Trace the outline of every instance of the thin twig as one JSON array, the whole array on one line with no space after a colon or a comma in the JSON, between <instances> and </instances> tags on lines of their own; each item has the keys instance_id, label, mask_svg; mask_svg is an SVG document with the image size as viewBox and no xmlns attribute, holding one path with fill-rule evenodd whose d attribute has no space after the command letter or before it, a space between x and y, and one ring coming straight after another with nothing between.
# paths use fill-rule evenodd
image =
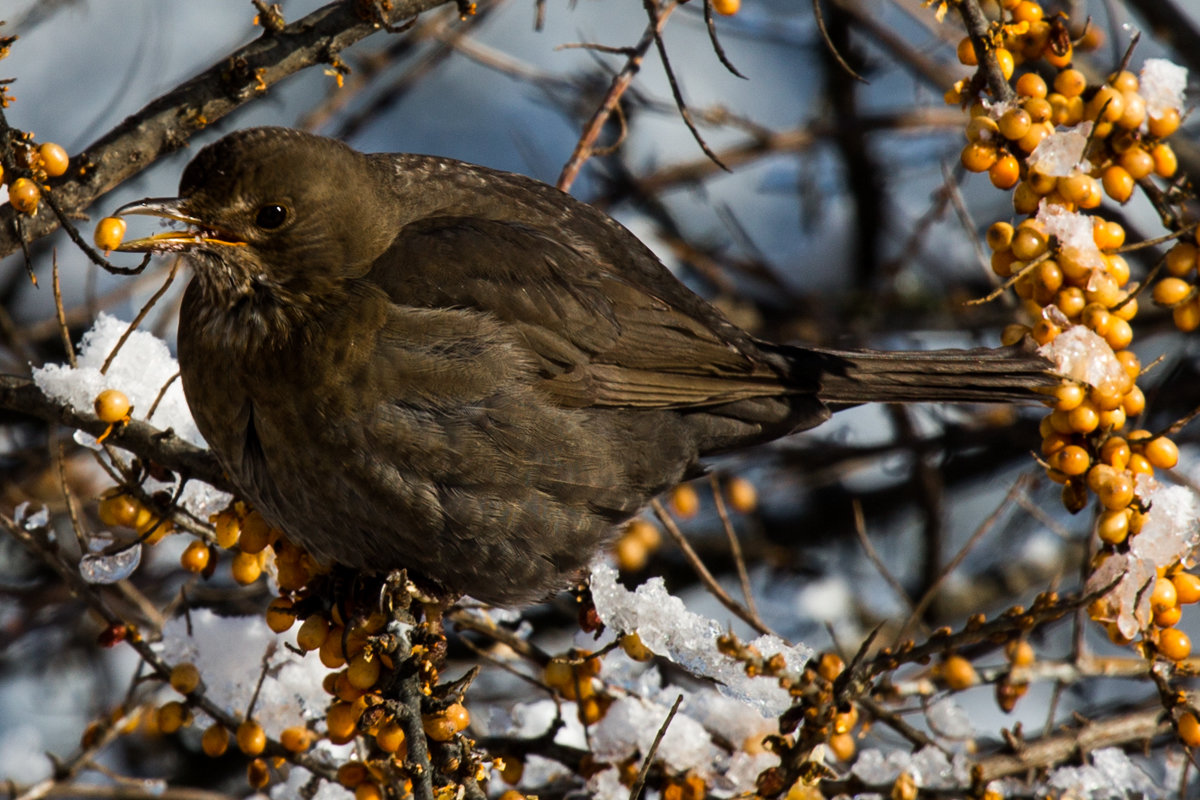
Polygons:
<instances>
[{"instance_id":1,"label":"thin twig","mask_svg":"<svg viewBox=\"0 0 1200 800\"><path fill-rule=\"evenodd\" d=\"M630 790L629 800L638 800L643 788L655 754L668 728L684 698L684 694L680 693L671 708L659 729L650 747L643 760L642 766L636 779Z\"/></svg>"},{"instance_id":2,"label":"thin twig","mask_svg":"<svg viewBox=\"0 0 1200 800\"><path fill-rule=\"evenodd\" d=\"M722 495L720 483L716 473L710 473L709 479L716 509L729 543L731 552L739 578L746 606L750 613L758 618L758 613L741 545L728 514L727 508Z\"/></svg>"}]
</instances>

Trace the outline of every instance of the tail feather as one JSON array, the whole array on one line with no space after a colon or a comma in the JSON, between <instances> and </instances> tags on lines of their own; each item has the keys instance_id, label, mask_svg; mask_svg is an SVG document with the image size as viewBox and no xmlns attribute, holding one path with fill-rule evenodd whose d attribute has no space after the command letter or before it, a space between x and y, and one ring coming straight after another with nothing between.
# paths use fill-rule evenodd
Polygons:
<instances>
[{"instance_id":1,"label":"tail feather","mask_svg":"<svg viewBox=\"0 0 1200 800\"><path fill-rule=\"evenodd\" d=\"M1043 397L1046 389L1057 385L1062 380L1052 372L1053 364L1030 349L1018 347L982 348L967 350L902 351L847 351L815 348L810 351L822 359L823 366L818 395L824 402L835 405L869 402L996 402L1033 401Z\"/></svg>"}]
</instances>

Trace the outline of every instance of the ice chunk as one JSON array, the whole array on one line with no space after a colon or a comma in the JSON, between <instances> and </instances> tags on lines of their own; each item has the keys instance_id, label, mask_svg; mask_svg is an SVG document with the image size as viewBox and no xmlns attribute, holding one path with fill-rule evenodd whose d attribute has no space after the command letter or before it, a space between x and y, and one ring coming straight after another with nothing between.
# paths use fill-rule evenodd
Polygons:
<instances>
[{"instance_id":1,"label":"ice chunk","mask_svg":"<svg viewBox=\"0 0 1200 800\"><path fill-rule=\"evenodd\" d=\"M1103 269L1105 265L1103 255L1095 242L1094 233L1094 222L1090 215L1068 210L1059 205L1049 203L1044 200L1040 202L1036 219L1043 226L1046 233L1057 240L1058 251L1084 267L1095 269Z\"/></svg>"},{"instance_id":2,"label":"ice chunk","mask_svg":"<svg viewBox=\"0 0 1200 800\"><path fill-rule=\"evenodd\" d=\"M1187 82L1187 69L1168 60L1159 58L1150 58L1145 61L1140 73L1140 85L1139 92L1145 100L1148 116L1161 117L1164 112L1170 109L1181 110L1184 104L1184 94Z\"/></svg>"},{"instance_id":3,"label":"ice chunk","mask_svg":"<svg viewBox=\"0 0 1200 800\"><path fill-rule=\"evenodd\" d=\"M1075 325L1064 331L1052 341L1041 347L1038 352L1053 362L1057 372L1067 377L1081 381L1091 386L1102 387L1122 383L1124 379L1124 369L1107 342L1092 330L1082 325Z\"/></svg>"},{"instance_id":4,"label":"ice chunk","mask_svg":"<svg viewBox=\"0 0 1200 800\"><path fill-rule=\"evenodd\" d=\"M112 584L128 578L140 564L142 549L141 543L134 543L111 554L103 554L99 552L91 552L84 555L79 562L80 573L84 580L93 584ZM106 537L96 537L90 541L88 546L96 550L102 549L112 544L113 540Z\"/></svg>"},{"instance_id":5,"label":"ice chunk","mask_svg":"<svg viewBox=\"0 0 1200 800\"><path fill-rule=\"evenodd\" d=\"M1090 171L1090 165L1083 160L1084 151L1093 126L1092 121L1084 121L1075 126L1054 132L1042 140L1029 155L1029 165L1045 175L1059 177L1066 176L1078 169L1085 172Z\"/></svg>"}]
</instances>

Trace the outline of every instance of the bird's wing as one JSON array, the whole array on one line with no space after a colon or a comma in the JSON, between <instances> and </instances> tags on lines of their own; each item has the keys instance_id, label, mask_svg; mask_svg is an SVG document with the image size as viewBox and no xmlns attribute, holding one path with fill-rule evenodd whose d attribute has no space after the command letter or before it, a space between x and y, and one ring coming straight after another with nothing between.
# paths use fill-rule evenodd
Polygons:
<instances>
[{"instance_id":1,"label":"bird's wing","mask_svg":"<svg viewBox=\"0 0 1200 800\"><path fill-rule=\"evenodd\" d=\"M425 308L456 307L484 310L511 326L539 362L542 388L565 406L701 407L781 393L782 377L755 350L751 340L683 287L645 250L606 256L524 224L471 217L437 217L407 225L367 277L399 304ZM615 258L641 259L634 270L612 263Z\"/></svg>"}]
</instances>

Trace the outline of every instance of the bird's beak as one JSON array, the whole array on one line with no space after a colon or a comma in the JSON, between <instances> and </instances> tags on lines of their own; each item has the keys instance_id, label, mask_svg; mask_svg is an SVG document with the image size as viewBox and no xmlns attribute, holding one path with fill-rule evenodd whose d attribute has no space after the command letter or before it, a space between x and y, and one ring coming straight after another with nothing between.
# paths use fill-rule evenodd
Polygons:
<instances>
[{"instance_id":1,"label":"bird's beak","mask_svg":"<svg viewBox=\"0 0 1200 800\"><path fill-rule=\"evenodd\" d=\"M241 246L246 244L212 228L201 219L189 212L186 198L148 198L119 207L112 216L141 215L155 216L185 223L190 228L183 230L174 230L157 233L150 236L121 243L115 249L122 252L156 252L192 249L201 245Z\"/></svg>"}]
</instances>

